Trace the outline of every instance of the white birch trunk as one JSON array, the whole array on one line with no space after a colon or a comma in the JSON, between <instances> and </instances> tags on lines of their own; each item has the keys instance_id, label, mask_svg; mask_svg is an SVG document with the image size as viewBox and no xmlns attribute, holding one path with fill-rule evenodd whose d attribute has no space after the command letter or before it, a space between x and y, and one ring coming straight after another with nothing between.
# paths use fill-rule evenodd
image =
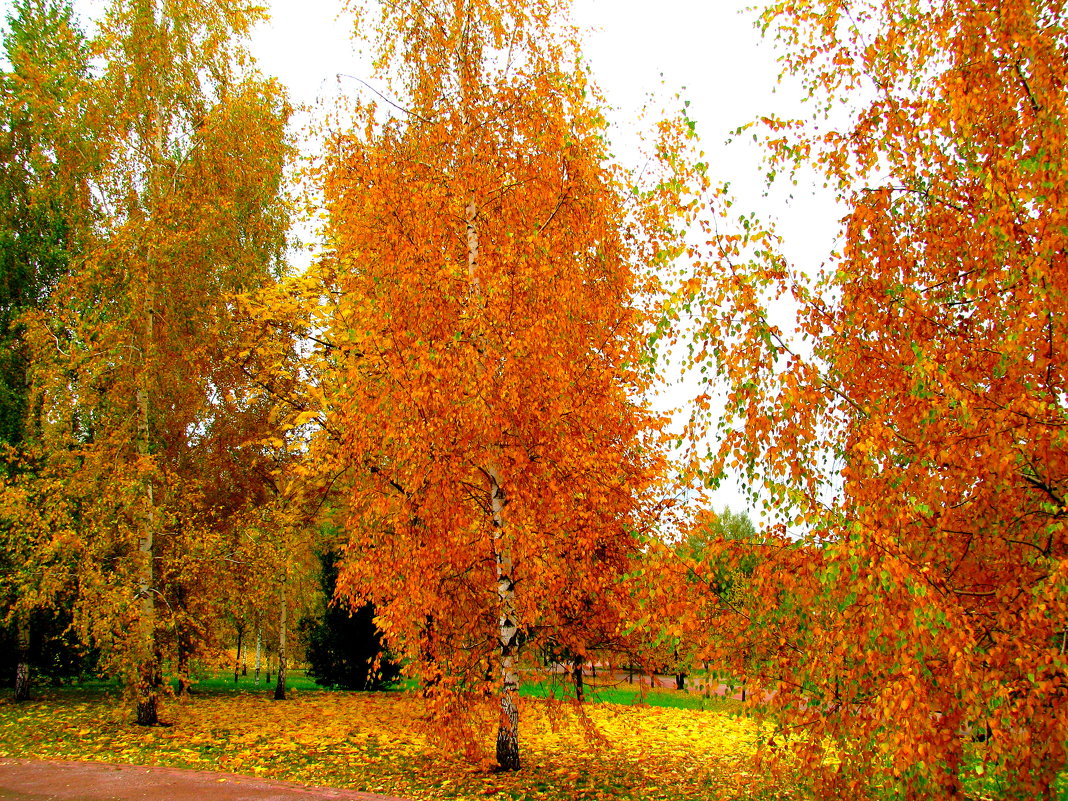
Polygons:
<instances>
[{"instance_id":1,"label":"white birch trunk","mask_svg":"<svg viewBox=\"0 0 1068 801\"><path fill-rule=\"evenodd\" d=\"M496 746L497 766L502 770L516 770L520 768L518 726L519 715L518 704L519 679L516 664L518 633L518 618L515 601L515 587L512 556L504 531L503 509L507 502L498 468L491 466L483 469L488 481L492 528L492 544L495 562L499 618L499 663L501 680L500 695L500 717ZM468 199L465 209L468 273L471 292L475 295L481 294L479 266L478 206L473 195Z\"/></svg>"},{"instance_id":2,"label":"white birch trunk","mask_svg":"<svg viewBox=\"0 0 1068 801\"><path fill-rule=\"evenodd\" d=\"M499 651L501 676L500 717L496 747L497 765L503 770L518 770L520 766L518 726L519 715L518 706L519 679L516 663L518 636L518 618L515 601L514 565L509 544L504 535L503 509L507 501L496 469L490 467L486 472L489 479L493 534L493 547L496 566L497 590L499 605Z\"/></svg>"},{"instance_id":3,"label":"white birch trunk","mask_svg":"<svg viewBox=\"0 0 1068 801\"><path fill-rule=\"evenodd\" d=\"M465 215L467 239L469 284L473 294L479 294L481 287L480 280L477 272L479 248L478 234L476 222L478 208L473 196L468 202L465 209Z\"/></svg>"},{"instance_id":4,"label":"white birch trunk","mask_svg":"<svg viewBox=\"0 0 1068 801\"><path fill-rule=\"evenodd\" d=\"M155 595L155 508L154 489L151 476L145 481L145 510L139 548L139 584L140 616L135 654L138 663L135 669L136 720L140 725L157 725L159 698L162 687L162 658L157 641L157 613ZM144 336L141 345L141 367L136 394L138 422L138 454L146 464L151 456L151 373L156 367L155 330L155 290L152 267L153 261L152 245L150 240L144 268L144 283L143 310ZM163 165L169 115L159 100L153 112L153 134L150 142L149 169L153 171Z\"/></svg>"},{"instance_id":5,"label":"white birch trunk","mask_svg":"<svg viewBox=\"0 0 1068 801\"><path fill-rule=\"evenodd\" d=\"M156 615L154 579L154 556L155 552L154 531L155 522L154 489L150 477L145 483L145 510L139 546L139 583L138 590L140 619L137 633L135 690L137 723L141 725L154 725L158 723L158 708L161 674L156 644ZM142 365L136 397L138 417L138 453L144 462L151 456L149 377L154 336L154 290L151 278L146 276L144 307L145 336L143 341Z\"/></svg>"},{"instance_id":6,"label":"white birch trunk","mask_svg":"<svg viewBox=\"0 0 1068 801\"><path fill-rule=\"evenodd\" d=\"M286 582L282 581L280 591L280 602L281 608L280 612L279 633L278 663L277 678L274 694L274 700L286 700L286 689L287 657L286 653L287 639L287 613Z\"/></svg>"}]
</instances>

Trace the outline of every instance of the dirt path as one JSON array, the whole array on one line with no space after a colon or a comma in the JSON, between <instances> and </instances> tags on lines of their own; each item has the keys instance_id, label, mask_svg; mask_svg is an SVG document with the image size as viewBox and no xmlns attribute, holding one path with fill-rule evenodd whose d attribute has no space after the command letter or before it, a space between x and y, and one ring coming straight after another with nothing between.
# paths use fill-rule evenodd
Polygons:
<instances>
[{"instance_id":1,"label":"dirt path","mask_svg":"<svg viewBox=\"0 0 1068 801\"><path fill-rule=\"evenodd\" d=\"M310 787L290 782L261 780L234 774L106 763L72 762L0 758L0 801L405 801L391 797L339 789Z\"/></svg>"}]
</instances>

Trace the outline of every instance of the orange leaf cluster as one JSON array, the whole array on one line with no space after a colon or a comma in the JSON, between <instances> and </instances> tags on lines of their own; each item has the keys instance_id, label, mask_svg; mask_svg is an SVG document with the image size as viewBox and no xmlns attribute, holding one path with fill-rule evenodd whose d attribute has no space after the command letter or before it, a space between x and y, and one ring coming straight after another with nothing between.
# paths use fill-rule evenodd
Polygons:
<instances>
[{"instance_id":1,"label":"orange leaf cluster","mask_svg":"<svg viewBox=\"0 0 1068 801\"><path fill-rule=\"evenodd\" d=\"M719 464L743 466L765 480L769 499L803 536L755 573L742 630L758 646L777 639L779 647L746 650L744 671L761 677L766 702L786 727L810 732L799 746L830 792L851 795L887 782L916 797L940 797L961 791L964 743L969 736L990 737L988 759L1009 793L1028 797L1047 792L1064 761L1068 729L1068 494L1068 397L1063 366L1068 339L1068 221L1065 203L1066 90L1064 8L1059 2L859 2L791 0L768 11L763 20L786 47L786 63L834 113L823 126L775 123L768 140L779 163L809 161L824 171L848 208L842 252L817 282L786 271L769 238L720 237L697 300L705 309L707 352L731 386ZM789 291L799 304L799 332L809 341L795 343L766 311L765 299ZM820 755L825 735L850 757L831 770Z\"/></svg>"}]
</instances>

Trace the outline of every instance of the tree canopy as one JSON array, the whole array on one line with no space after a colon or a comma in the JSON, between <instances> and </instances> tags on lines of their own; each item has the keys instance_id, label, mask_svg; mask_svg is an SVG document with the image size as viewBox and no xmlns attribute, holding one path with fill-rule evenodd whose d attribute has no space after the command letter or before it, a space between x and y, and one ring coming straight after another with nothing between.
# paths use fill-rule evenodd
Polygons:
<instances>
[{"instance_id":1,"label":"tree canopy","mask_svg":"<svg viewBox=\"0 0 1068 801\"><path fill-rule=\"evenodd\" d=\"M783 46L785 68L801 78L824 113L814 122L764 121L773 158L781 166L815 165L838 191L847 209L841 247L816 279L784 263L767 232L720 236L690 298L703 308L700 356L714 363L731 388L719 455L721 465L733 460L764 480L772 503L803 536L787 574L755 596L781 626L782 644L761 669L779 720L809 733L794 743L829 787L850 795L882 782L934 798L961 792L965 732L990 727L990 759L1012 791L1027 797L1047 791L1065 758L1066 684L1065 396L1062 352L1066 344L1063 173L1066 38L1061 3L904 2L870 3L792 0L767 10L762 22ZM765 298L788 292L799 306L797 336L769 313ZM849 754L837 768L822 761L830 742Z\"/></svg>"}]
</instances>

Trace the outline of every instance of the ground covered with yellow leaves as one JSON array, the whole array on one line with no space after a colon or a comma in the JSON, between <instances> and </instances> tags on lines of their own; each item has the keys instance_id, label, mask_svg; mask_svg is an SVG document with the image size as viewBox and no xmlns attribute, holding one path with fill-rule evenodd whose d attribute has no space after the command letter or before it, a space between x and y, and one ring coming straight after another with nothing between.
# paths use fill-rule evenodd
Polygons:
<instances>
[{"instance_id":1,"label":"ground covered with yellow leaves","mask_svg":"<svg viewBox=\"0 0 1068 801\"><path fill-rule=\"evenodd\" d=\"M760 786L746 768L759 736L755 723L726 711L703 711L596 704L585 707L594 733L566 706L526 698L521 735L525 768L514 774L493 773L487 763L471 764L453 749L443 748L423 724L420 698L404 693L361 694L314 692L283 702L274 702L264 694L209 695L167 705L166 726L144 729L131 724L127 710L116 698L89 694L56 697L19 705L0 703L0 756L119 762L216 770L422 799L736 799L783 796L782 791Z\"/></svg>"}]
</instances>

